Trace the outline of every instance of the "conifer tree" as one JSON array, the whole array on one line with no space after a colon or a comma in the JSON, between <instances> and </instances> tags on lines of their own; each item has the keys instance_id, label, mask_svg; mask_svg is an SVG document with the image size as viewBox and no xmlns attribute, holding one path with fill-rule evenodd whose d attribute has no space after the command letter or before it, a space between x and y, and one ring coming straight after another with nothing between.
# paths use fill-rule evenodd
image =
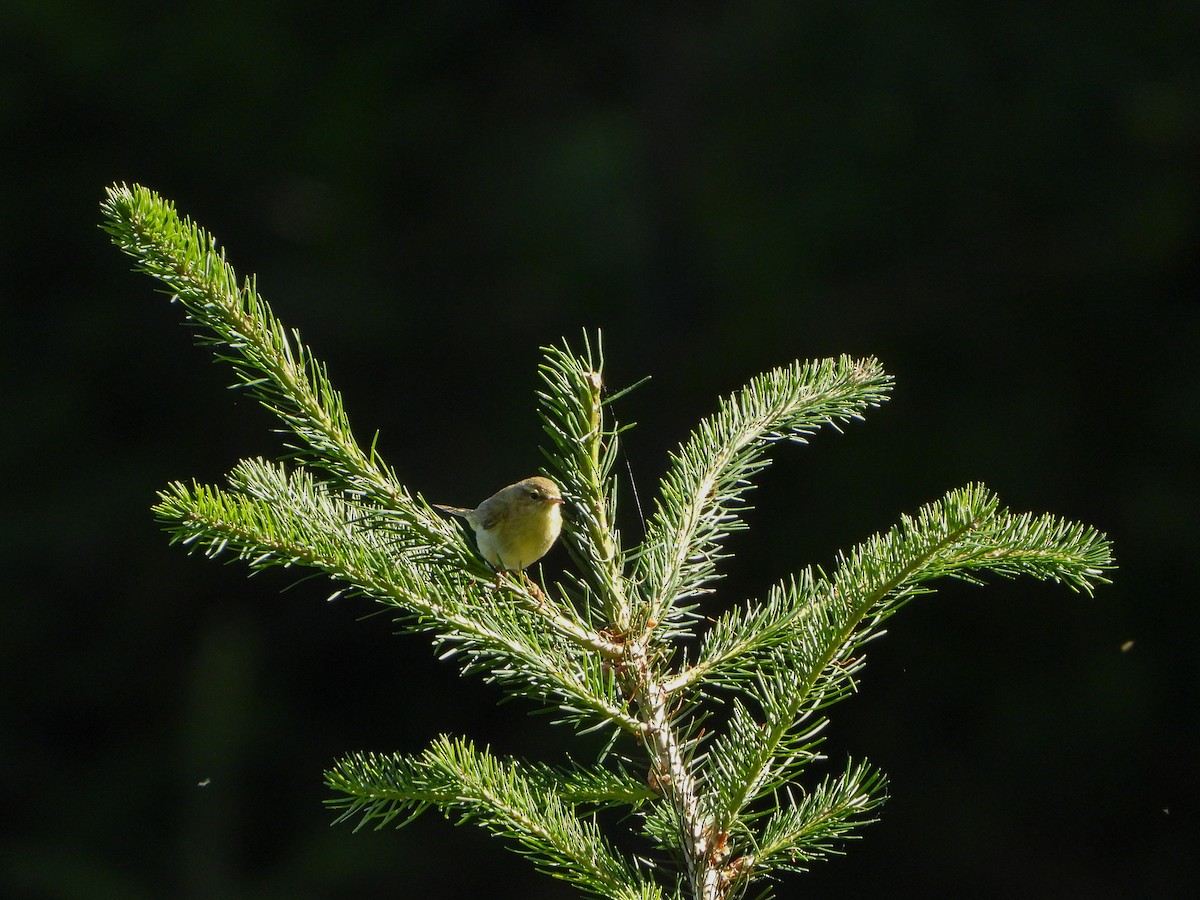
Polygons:
<instances>
[{"instance_id":1,"label":"conifer tree","mask_svg":"<svg viewBox=\"0 0 1200 900\"><path fill-rule=\"evenodd\" d=\"M865 659L861 647L896 610L943 578L1028 575L1089 593L1113 566L1108 540L1093 529L1052 515L1012 514L981 484L954 489L840 555L829 572L812 565L781 575L760 599L732 605L712 599L727 535L744 527L749 492L776 442L804 442L821 428L854 421L885 400L893 382L873 358L796 362L762 374L720 402L671 456L641 542L627 547L616 527L618 428L609 411L622 392L606 394L600 336L544 348L538 404L545 435L545 470L568 498L567 544L573 564L551 581L491 570L456 523L437 513L414 486L402 484L374 447L359 444L324 365L273 314L251 279L241 283L212 236L150 190L118 184L102 204L104 230L183 308L199 339L232 367L238 385L279 417L289 437L282 461L247 459L233 469L225 486L175 482L162 490L153 511L175 541L213 557L232 553L252 570L296 566L325 573L344 591L365 595L392 611L402 630L429 636L436 650L457 659L462 670L552 711L554 725L610 734L596 760L554 765L500 757L465 736L438 735L420 754L350 753L324 775L340 819L378 827L408 824L429 808L480 825L512 844L539 869L592 895L624 899L768 896L781 874L806 869L874 819L885 796L886 778L866 761L849 761L818 778L815 772L827 708L853 690ZM645 851L630 855L603 831L598 810L624 809L618 824L638 833Z\"/></svg>"}]
</instances>

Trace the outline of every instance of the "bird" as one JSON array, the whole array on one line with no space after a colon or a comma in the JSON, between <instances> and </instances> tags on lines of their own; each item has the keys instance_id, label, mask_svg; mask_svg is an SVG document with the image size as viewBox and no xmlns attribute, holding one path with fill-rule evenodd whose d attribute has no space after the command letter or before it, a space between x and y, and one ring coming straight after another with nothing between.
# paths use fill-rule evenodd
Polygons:
<instances>
[{"instance_id":1,"label":"bird","mask_svg":"<svg viewBox=\"0 0 1200 900\"><path fill-rule=\"evenodd\" d=\"M474 531L479 552L489 564L501 571L521 571L541 559L559 536L562 526L562 506L565 502L558 486L550 479L535 475L505 487L472 509L435 504L436 508L465 519Z\"/></svg>"}]
</instances>

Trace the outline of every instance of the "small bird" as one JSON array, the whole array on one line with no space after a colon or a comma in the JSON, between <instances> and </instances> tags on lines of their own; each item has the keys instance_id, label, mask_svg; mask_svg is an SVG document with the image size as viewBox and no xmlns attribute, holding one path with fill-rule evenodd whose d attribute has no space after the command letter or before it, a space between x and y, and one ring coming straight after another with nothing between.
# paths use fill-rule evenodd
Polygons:
<instances>
[{"instance_id":1,"label":"small bird","mask_svg":"<svg viewBox=\"0 0 1200 900\"><path fill-rule=\"evenodd\" d=\"M501 570L518 571L525 569L545 555L560 534L562 523L561 505L565 502L558 486L548 478L535 476L507 486L473 509L436 505L438 509L465 518L474 531L479 551L487 562Z\"/></svg>"}]
</instances>

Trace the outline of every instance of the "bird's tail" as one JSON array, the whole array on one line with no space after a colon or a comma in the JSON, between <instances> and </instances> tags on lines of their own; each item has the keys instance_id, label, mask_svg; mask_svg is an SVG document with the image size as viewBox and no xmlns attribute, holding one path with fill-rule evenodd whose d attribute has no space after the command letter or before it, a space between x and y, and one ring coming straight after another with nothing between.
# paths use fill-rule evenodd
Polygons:
<instances>
[{"instance_id":1,"label":"bird's tail","mask_svg":"<svg viewBox=\"0 0 1200 900\"><path fill-rule=\"evenodd\" d=\"M473 512L473 510L445 505L437 504L433 504L434 507L441 510L452 514L458 516L466 518Z\"/></svg>"}]
</instances>

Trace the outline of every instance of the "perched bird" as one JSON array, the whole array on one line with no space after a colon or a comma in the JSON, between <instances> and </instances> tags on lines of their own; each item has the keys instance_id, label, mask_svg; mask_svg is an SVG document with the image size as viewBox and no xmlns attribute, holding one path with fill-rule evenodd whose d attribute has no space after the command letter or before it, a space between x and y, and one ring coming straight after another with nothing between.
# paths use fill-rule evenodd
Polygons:
<instances>
[{"instance_id":1,"label":"perched bird","mask_svg":"<svg viewBox=\"0 0 1200 900\"><path fill-rule=\"evenodd\" d=\"M534 476L507 486L473 509L436 505L438 509L465 518L474 531L479 551L487 562L501 570L522 571L545 555L560 534L562 523L561 506L564 502L559 487L547 477Z\"/></svg>"}]
</instances>

